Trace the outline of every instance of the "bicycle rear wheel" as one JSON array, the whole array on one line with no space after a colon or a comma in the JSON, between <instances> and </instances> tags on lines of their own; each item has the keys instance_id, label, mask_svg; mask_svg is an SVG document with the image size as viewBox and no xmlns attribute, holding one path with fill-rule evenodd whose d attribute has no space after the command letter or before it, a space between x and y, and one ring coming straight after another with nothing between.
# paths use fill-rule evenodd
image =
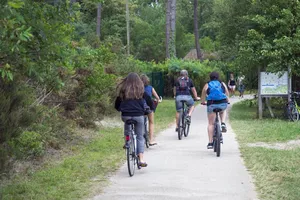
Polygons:
<instances>
[{"instance_id":1,"label":"bicycle rear wheel","mask_svg":"<svg viewBox=\"0 0 300 200\"><path fill-rule=\"evenodd\" d=\"M185 118L184 116L185 120L184 118L185 124L184 122L185 125L184 130L185 128L184 132L184 136L187 137L189 133L190 125L190 121L188 124L186 118L187 115L185 113Z\"/></svg>"},{"instance_id":2,"label":"bicycle rear wheel","mask_svg":"<svg viewBox=\"0 0 300 200\"><path fill-rule=\"evenodd\" d=\"M219 157L221 153L221 143L220 141L221 137L220 139L221 135L221 131L220 124L217 124L215 128L216 128L216 139L215 141L216 145L215 143L216 153L217 157Z\"/></svg>"},{"instance_id":3,"label":"bicycle rear wheel","mask_svg":"<svg viewBox=\"0 0 300 200\"><path fill-rule=\"evenodd\" d=\"M127 160L128 172L130 176L133 176L135 171L136 158L135 147L134 141L133 134L130 134L129 146L130 147L126 149Z\"/></svg>"},{"instance_id":4,"label":"bicycle rear wheel","mask_svg":"<svg viewBox=\"0 0 300 200\"><path fill-rule=\"evenodd\" d=\"M182 138L183 133L184 131L183 127L182 118L183 113L181 111L179 115L178 128L178 139L181 140Z\"/></svg>"}]
</instances>

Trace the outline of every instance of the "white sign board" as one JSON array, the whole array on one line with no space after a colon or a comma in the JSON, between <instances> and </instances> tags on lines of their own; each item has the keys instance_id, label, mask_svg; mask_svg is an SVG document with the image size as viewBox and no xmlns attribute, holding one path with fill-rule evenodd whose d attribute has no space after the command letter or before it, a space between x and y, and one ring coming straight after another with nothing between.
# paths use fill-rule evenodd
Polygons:
<instances>
[{"instance_id":1,"label":"white sign board","mask_svg":"<svg viewBox=\"0 0 300 200\"><path fill-rule=\"evenodd\" d=\"M288 93L288 80L289 82L288 76L288 72L284 72L283 74L275 73L273 73L261 72L261 95L287 95Z\"/></svg>"}]
</instances>

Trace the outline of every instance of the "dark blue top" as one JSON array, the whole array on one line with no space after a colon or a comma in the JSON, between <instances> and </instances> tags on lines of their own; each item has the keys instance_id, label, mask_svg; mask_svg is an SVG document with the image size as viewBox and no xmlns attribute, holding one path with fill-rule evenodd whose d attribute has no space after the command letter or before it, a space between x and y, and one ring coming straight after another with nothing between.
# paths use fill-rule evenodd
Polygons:
<instances>
[{"instance_id":1,"label":"dark blue top","mask_svg":"<svg viewBox=\"0 0 300 200\"><path fill-rule=\"evenodd\" d=\"M120 97L117 97L116 101L115 102L115 109L121 112L122 114L122 116L142 116L146 114L147 114L147 109L153 110L154 107L152 99L145 92L143 98L141 99L136 99L124 100L122 101Z\"/></svg>"},{"instance_id":2,"label":"dark blue top","mask_svg":"<svg viewBox=\"0 0 300 200\"><path fill-rule=\"evenodd\" d=\"M144 91L146 92L148 96L152 97L152 88L154 88L150 85L148 85L144 87Z\"/></svg>"},{"instance_id":3,"label":"dark blue top","mask_svg":"<svg viewBox=\"0 0 300 200\"><path fill-rule=\"evenodd\" d=\"M193 82L190 78L185 78L188 80L186 80L188 84L188 88L187 88L184 90L180 90L179 87L179 83L178 78L175 83L176 91L176 96L181 95L191 95L190 89L193 87L194 87ZM182 78L184 77L179 77Z\"/></svg>"}]
</instances>

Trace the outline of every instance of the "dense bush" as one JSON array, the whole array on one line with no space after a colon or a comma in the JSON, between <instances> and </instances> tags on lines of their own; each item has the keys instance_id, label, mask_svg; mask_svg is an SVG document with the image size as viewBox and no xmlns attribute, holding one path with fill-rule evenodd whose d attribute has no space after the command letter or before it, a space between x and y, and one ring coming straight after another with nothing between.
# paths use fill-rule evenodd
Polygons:
<instances>
[{"instance_id":1,"label":"dense bush","mask_svg":"<svg viewBox=\"0 0 300 200\"><path fill-rule=\"evenodd\" d=\"M35 156L41 156L44 152L44 143L41 135L35 132L25 131L17 138L13 139L10 143L11 146L15 155L20 158L25 158Z\"/></svg>"}]
</instances>

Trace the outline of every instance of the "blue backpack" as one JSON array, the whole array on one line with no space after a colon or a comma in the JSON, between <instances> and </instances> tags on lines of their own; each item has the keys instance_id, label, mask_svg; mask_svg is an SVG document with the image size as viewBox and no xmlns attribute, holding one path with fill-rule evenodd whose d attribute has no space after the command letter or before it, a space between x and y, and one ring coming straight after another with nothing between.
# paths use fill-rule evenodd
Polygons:
<instances>
[{"instance_id":1,"label":"blue backpack","mask_svg":"<svg viewBox=\"0 0 300 200\"><path fill-rule=\"evenodd\" d=\"M216 101L226 99L225 90L224 86L220 81L216 80L208 82L208 88L207 92L208 96L207 95L207 100L214 100Z\"/></svg>"}]
</instances>

